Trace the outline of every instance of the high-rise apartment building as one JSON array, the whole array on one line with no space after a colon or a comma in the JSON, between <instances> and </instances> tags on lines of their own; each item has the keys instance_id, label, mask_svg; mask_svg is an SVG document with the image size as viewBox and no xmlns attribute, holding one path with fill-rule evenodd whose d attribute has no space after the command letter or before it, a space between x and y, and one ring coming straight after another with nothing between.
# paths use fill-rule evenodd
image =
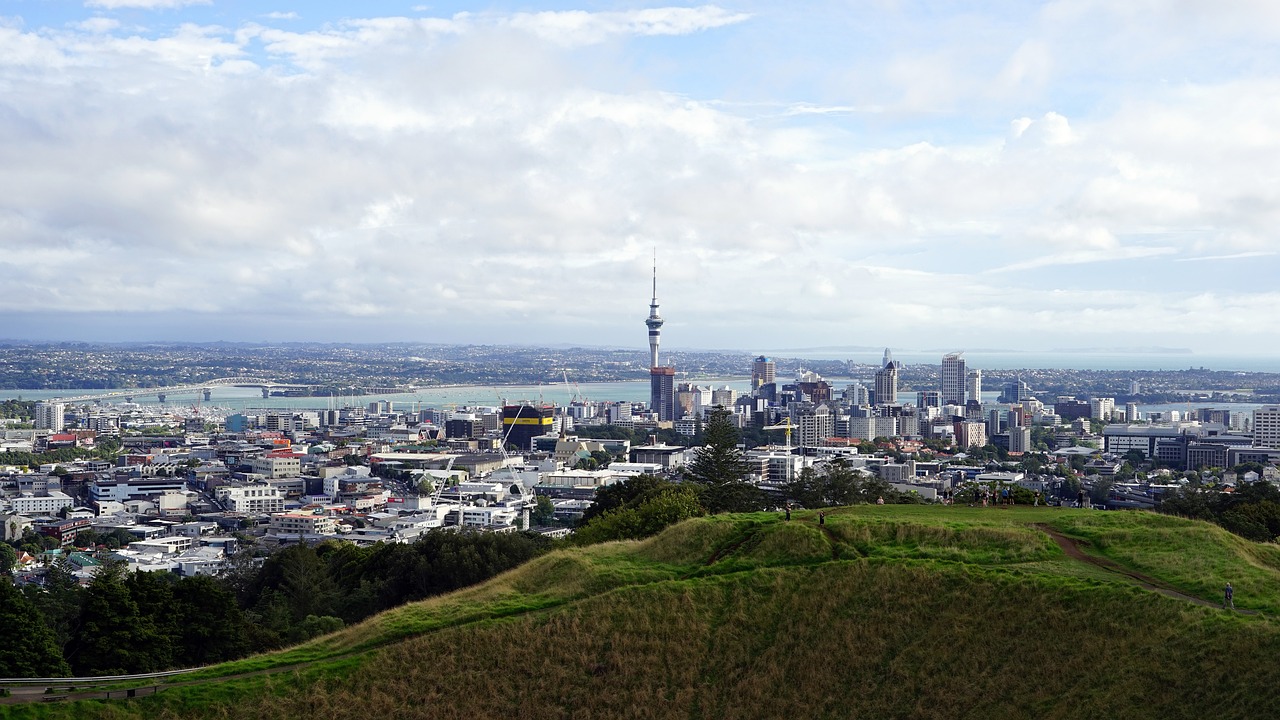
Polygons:
<instances>
[{"instance_id":1,"label":"high-rise apartment building","mask_svg":"<svg viewBox=\"0 0 1280 720\"><path fill-rule=\"evenodd\" d=\"M41 402L36 404L34 415L34 424L36 429L47 429L57 433L63 432L64 426L65 405L61 403L49 403Z\"/></svg>"},{"instance_id":2,"label":"high-rise apartment building","mask_svg":"<svg viewBox=\"0 0 1280 720\"><path fill-rule=\"evenodd\" d=\"M938 408L942 408L941 394L939 391L931 390L919 391L916 394L916 404L918 408L927 408L931 407Z\"/></svg>"},{"instance_id":3,"label":"high-rise apartment building","mask_svg":"<svg viewBox=\"0 0 1280 720\"><path fill-rule=\"evenodd\" d=\"M807 403L796 408L794 412L795 440L800 447L815 447L820 446L822 441L835 436L835 418L826 404L815 405Z\"/></svg>"},{"instance_id":4,"label":"high-rise apartment building","mask_svg":"<svg viewBox=\"0 0 1280 720\"><path fill-rule=\"evenodd\" d=\"M945 355L942 360L941 377L941 399L943 405L949 405L964 406L966 401L966 392L967 370L962 351Z\"/></svg>"},{"instance_id":5,"label":"high-rise apartment building","mask_svg":"<svg viewBox=\"0 0 1280 720\"><path fill-rule=\"evenodd\" d=\"M752 364L751 379L751 388L753 393L764 385L774 383L776 376L776 366L774 360L762 355L755 358Z\"/></svg>"},{"instance_id":6,"label":"high-rise apartment building","mask_svg":"<svg viewBox=\"0 0 1280 720\"><path fill-rule=\"evenodd\" d=\"M1027 427L1011 427L1009 430L1009 451L1019 453L1029 452L1031 449L1031 430Z\"/></svg>"},{"instance_id":7,"label":"high-rise apartment building","mask_svg":"<svg viewBox=\"0 0 1280 720\"><path fill-rule=\"evenodd\" d=\"M1112 413L1115 407L1115 398L1094 397L1090 399L1090 417L1094 419L1099 419L1110 422Z\"/></svg>"},{"instance_id":8,"label":"high-rise apartment building","mask_svg":"<svg viewBox=\"0 0 1280 720\"><path fill-rule=\"evenodd\" d=\"M967 393L969 401L981 404L982 400L981 394L982 378L982 373L980 369L974 369L968 372L967 381Z\"/></svg>"}]
</instances>

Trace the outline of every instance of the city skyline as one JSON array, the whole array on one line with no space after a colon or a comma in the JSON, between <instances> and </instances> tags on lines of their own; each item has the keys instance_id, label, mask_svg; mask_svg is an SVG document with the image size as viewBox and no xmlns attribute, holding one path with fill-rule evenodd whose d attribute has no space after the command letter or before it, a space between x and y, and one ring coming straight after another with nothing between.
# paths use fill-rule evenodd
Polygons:
<instances>
[{"instance_id":1,"label":"city skyline","mask_svg":"<svg viewBox=\"0 0 1280 720\"><path fill-rule=\"evenodd\" d=\"M85 3L14 2L0 22L0 131L9 139L0 168L0 263L8 290L0 298L0 335L29 340L317 341L572 344L638 348L636 308L648 294L655 248L669 317L662 328L667 349L735 348L753 352L843 346L939 349L1169 348L1214 354L1265 355L1277 352L1276 292L1266 282L1280 270L1280 243L1271 235L1280 207L1280 139L1268 130L1280 115L1279 10L1266 3L1115 5L1082 0L933 7L917 3L734 3L637 7L620 3L495 5L474 13L463 3L342 5L168 0L91 0Z\"/></svg>"}]
</instances>

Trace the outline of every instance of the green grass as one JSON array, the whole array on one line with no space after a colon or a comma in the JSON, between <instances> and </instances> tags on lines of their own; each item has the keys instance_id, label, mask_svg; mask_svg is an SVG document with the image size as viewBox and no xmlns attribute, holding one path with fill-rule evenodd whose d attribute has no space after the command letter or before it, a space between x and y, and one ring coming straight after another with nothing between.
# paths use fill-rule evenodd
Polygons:
<instances>
[{"instance_id":1,"label":"green grass","mask_svg":"<svg viewBox=\"0 0 1280 720\"><path fill-rule=\"evenodd\" d=\"M4 717L225 718L360 717L756 717L782 714L817 717L1267 717L1280 715L1279 669L1280 633L1269 598L1250 605L1267 613L1249 618L1142 591L1131 579L1067 557L1036 524L1088 541L1092 551L1183 591L1216 599L1217 588L1230 576L1240 600L1280 589L1278 548L1247 543L1207 525L1157 515L1030 508L865 506L830 510L822 527L815 513L733 515L689 520L649 540L556 551L474 588L399 608L302 646L202 671L204 679L283 667L284 672L183 686L131 702L43 704L6 707Z\"/></svg>"}]
</instances>

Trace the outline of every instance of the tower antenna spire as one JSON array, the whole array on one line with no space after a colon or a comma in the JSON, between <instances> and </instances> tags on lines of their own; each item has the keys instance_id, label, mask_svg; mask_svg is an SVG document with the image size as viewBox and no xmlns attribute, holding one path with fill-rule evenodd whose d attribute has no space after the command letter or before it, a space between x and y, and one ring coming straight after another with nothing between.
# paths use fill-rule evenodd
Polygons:
<instances>
[{"instance_id":1,"label":"tower antenna spire","mask_svg":"<svg viewBox=\"0 0 1280 720\"><path fill-rule=\"evenodd\" d=\"M653 294L650 306L650 313L645 322L647 327L651 354L651 368L659 366L658 354L661 328L664 322L659 313L659 306L656 294L656 246L654 252L653 279Z\"/></svg>"}]
</instances>

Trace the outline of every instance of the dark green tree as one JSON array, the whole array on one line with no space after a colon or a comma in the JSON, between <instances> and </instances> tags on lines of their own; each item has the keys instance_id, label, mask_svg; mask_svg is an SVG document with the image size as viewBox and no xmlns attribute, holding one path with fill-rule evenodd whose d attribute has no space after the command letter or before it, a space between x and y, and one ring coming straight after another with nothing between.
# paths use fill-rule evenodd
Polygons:
<instances>
[{"instance_id":1,"label":"dark green tree","mask_svg":"<svg viewBox=\"0 0 1280 720\"><path fill-rule=\"evenodd\" d=\"M245 617L235 602L234 595L211 578L204 575L180 579L174 586L172 612L177 630L175 641L175 663L180 666L191 667L234 659L245 655L249 650Z\"/></svg>"},{"instance_id":2,"label":"dark green tree","mask_svg":"<svg viewBox=\"0 0 1280 720\"><path fill-rule=\"evenodd\" d=\"M6 579L0 577L0 637L6 639L0 645L0 677L62 677L70 674L70 669L64 659L55 634L44 621L37 607Z\"/></svg>"},{"instance_id":3,"label":"dark green tree","mask_svg":"<svg viewBox=\"0 0 1280 720\"><path fill-rule=\"evenodd\" d=\"M79 624L67 656L77 675L95 675L152 672L169 667L172 658L168 637L159 632L149 618L142 615L125 582L123 563L108 562L99 569L85 591Z\"/></svg>"},{"instance_id":4,"label":"dark green tree","mask_svg":"<svg viewBox=\"0 0 1280 720\"><path fill-rule=\"evenodd\" d=\"M593 502L585 511L578 524L583 526L594 518L612 510L635 504L637 499L655 493L670 484L655 475L641 474L598 489Z\"/></svg>"},{"instance_id":5,"label":"dark green tree","mask_svg":"<svg viewBox=\"0 0 1280 720\"><path fill-rule=\"evenodd\" d=\"M693 451L693 460L684 469L685 478L702 486L702 504L710 512L744 512L762 509L767 503L767 497L760 489L746 481L748 467L742 450L738 447L739 437L738 429L729 421L730 413L721 406L711 411L703 432L704 444Z\"/></svg>"},{"instance_id":6,"label":"dark green tree","mask_svg":"<svg viewBox=\"0 0 1280 720\"><path fill-rule=\"evenodd\" d=\"M0 543L0 583L8 584L11 578L11 574L17 562L17 555L13 548L6 543Z\"/></svg>"},{"instance_id":7,"label":"dark green tree","mask_svg":"<svg viewBox=\"0 0 1280 720\"><path fill-rule=\"evenodd\" d=\"M673 524L689 518L704 515L706 511L700 503L698 489L694 485L686 483L666 483L655 491L639 497L624 507L616 508L594 518L574 534L575 543L585 544L624 539L638 539L650 536Z\"/></svg>"},{"instance_id":8,"label":"dark green tree","mask_svg":"<svg viewBox=\"0 0 1280 720\"><path fill-rule=\"evenodd\" d=\"M24 594L38 610L52 633L55 641L61 652L65 654L69 649L79 624L80 610L84 595L84 591L80 586L68 562L64 559L58 559L46 569L44 589L29 585L23 588Z\"/></svg>"},{"instance_id":9,"label":"dark green tree","mask_svg":"<svg viewBox=\"0 0 1280 720\"><path fill-rule=\"evenodd\" d=\"M531 513L531 522L537 526L545 526L553 524L555 520L555 507L553 502L547 496L539 495L536 499L536 504Z\"/></svg>"}]
</instances>

